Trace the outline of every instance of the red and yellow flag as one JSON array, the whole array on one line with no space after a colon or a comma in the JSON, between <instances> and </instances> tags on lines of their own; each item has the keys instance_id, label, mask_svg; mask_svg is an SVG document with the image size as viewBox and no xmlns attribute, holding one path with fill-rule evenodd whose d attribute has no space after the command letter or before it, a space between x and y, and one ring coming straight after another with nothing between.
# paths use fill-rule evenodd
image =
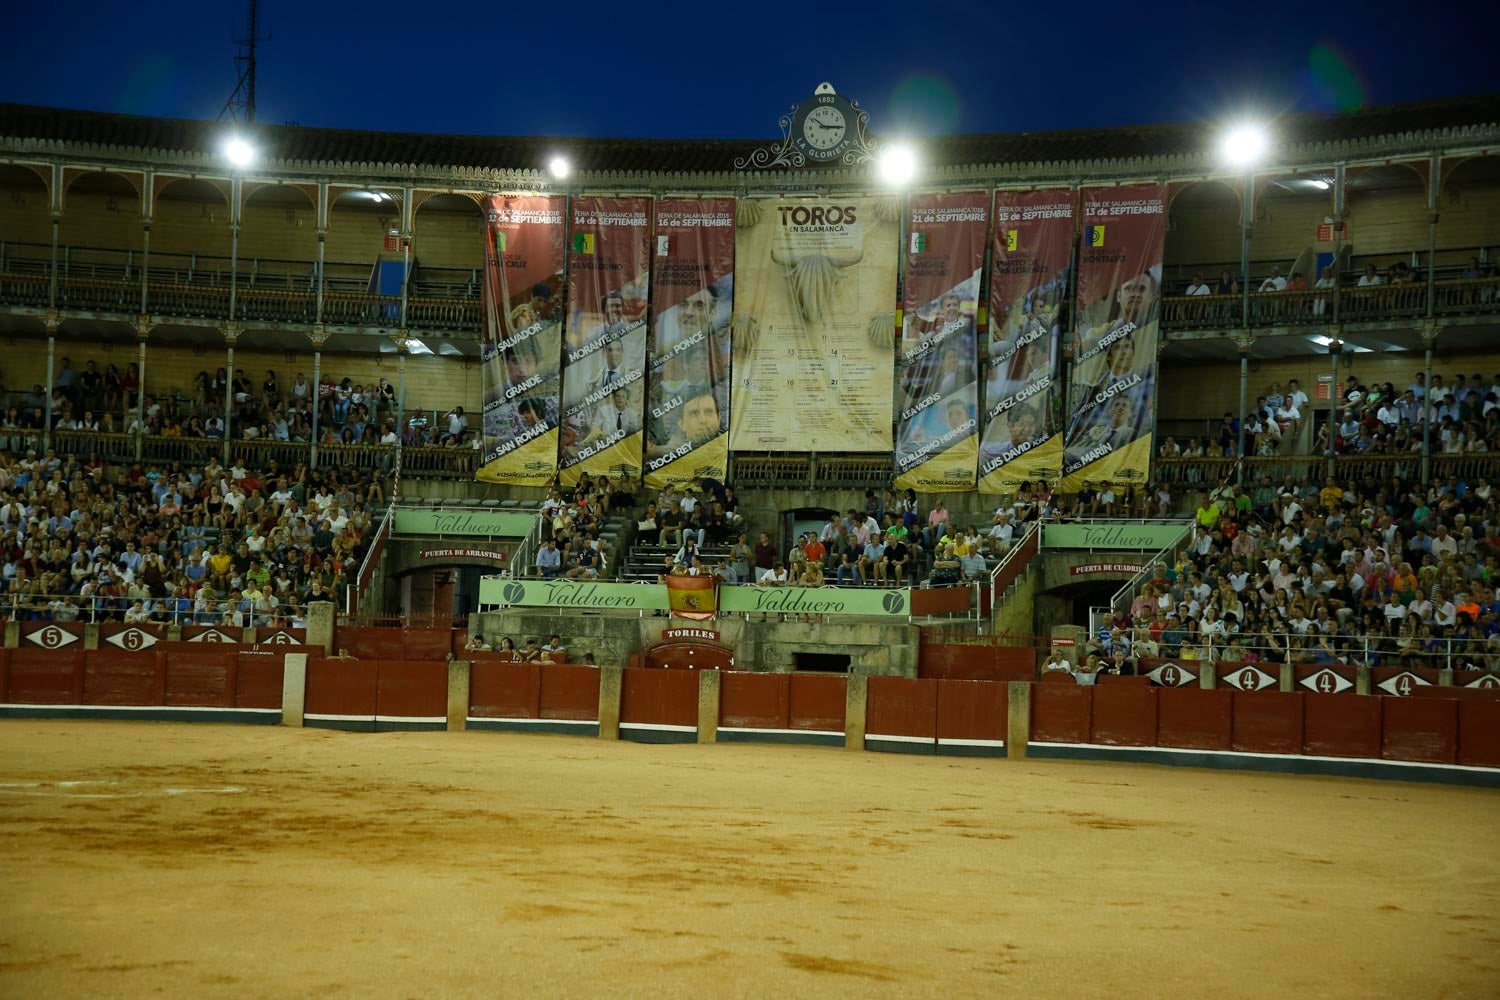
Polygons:
<instances>
[{"instance_id":1,"label":"red and yellow flag","mask_svg":"<svg viewBox=\"0 0 1500 1000\"><path fill-rule=\"evenodd\" d=\"M665 578L671 616L697 620L713 619L716 611L716 583L713 577L703 576L667 576Z\"/></svg>"}]
</instances>

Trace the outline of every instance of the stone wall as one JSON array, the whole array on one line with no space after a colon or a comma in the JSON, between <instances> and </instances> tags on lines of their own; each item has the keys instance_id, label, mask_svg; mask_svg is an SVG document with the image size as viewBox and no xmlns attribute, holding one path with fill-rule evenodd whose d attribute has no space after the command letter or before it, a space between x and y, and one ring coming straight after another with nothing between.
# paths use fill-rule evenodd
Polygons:
<instances>
[{"instance_id":1,"label":"stone wall","mask_svg":"<svg viewBox=\"0 0 1500 1000\"><path fill-rule=\"evenodd\" d=\"M735 669L749 671L793 671L798 653L849 655L852 674L916 677L919 652L919 628L909 624L810 622L746 620L738 616L721 618L703 625L720 633L722 643L735 651ZM536 609L513 608L476 615L471 626L493 646L503 637L511 637L519 648L530 637L542 643L554 632L564 638L571 660L587 660L602 665L628 665L630 657L658 641L664 628L695 624L665 617L633 617L546 612Z\"/></svg>"}]
</instances>

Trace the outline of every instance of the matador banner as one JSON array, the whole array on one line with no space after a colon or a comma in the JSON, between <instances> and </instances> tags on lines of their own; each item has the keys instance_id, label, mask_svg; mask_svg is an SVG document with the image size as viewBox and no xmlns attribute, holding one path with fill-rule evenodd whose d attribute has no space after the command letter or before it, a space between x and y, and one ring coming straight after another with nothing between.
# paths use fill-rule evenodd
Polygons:
<instances>
[{"instance_id":1,"label":"matador banner","mask_svg":"<svg viewBox=\"0 0 1500 1000\"><path fill-rule=\"evenodd\" d=\"M482 463L476 476L480 480L514 485L547 486L557 470L560 370L562 353L565 198L561 196L494 196L485 198L485 278L483 286L483 342L481 348L484 397Z\"/></svg>"},{"instance_id":2,"label":"matador banner","mask_svg":"<svg viewBox=\"0 0 1500 1000\"><path fill-rule=\"evenodd\" d=\"M651 205L649 199L577 197L570 204L568 287L562 386L562 416L559 459L560 483L575 486L584 472L637 482L642 472L643 440L642 414L645 401L647 318L649 280L648 247Z\"/></svg>"},{"instance_id":3,"label":"matador banner","mask_svg":"<svg viewBox=\"0 0 1500 1000\"><path fill-rule=\"evenodd\" d=\"M896 197L836 197L803 199L745 199L737 204L736 281L733 351L734 386L730 444L735 451L810 452L889 452L892 448L894 317L900 208Z\"/></svg>"},{"instance_id":4,"label":"matador banner","mask_svg":"<svg viewBox=\"0 0 1500 1000\"><path fill-rule=\"evenodd\" d=\"M1152 457L1159 330L1159 305L1168 194L1167 185L1146 185L1084 189L1079 254L1077 338L1069 385L1070 416L1065 437L1063 490L1073 493L1089 482L1144 486Z\"/></svg>"},{"instance_id":5,"label":"matador banner","mask_svg":"<svg viewBox=\"0 0 1500 1000\"><path fill-rule=\"evenodd\" d=\"M976 319L990 206L987 192L911 196L909 204L909 231L903 287L903 323L897 361L896 487L931 492L971 490L974 486L978 438L978 369Z\"/></svg>"},{"instance_id":6,"label":"matador banner","mask_svg":"<svg viewBox=\"0 0 1500 1000\"><path fill-rule=\"evenodd\" d=\"M731 386L731 321L734 295L735 239L735 203L733 199L663 199L655 205L655 234L651 261L653 290L646 422L645 483L653 490L707 478L723 481L727 473Z\"/></svg>"},{"instance_id":7,"label":"matador banner","mask_svg":"<svg viewBox=\"0 0 1500 1000\"><path fill-rule=\"evenodd\" d=\"M1041 480L1055 485L1061 476L1063 446L1059 420L1058 377L1061 334L1067 325L1076 196L1070 189L1023 192L997 191L995 198L983 404L983 438L980 446L979 490L988 493L1011 493L1023 482Z\"/></svg>"}]
</instances>

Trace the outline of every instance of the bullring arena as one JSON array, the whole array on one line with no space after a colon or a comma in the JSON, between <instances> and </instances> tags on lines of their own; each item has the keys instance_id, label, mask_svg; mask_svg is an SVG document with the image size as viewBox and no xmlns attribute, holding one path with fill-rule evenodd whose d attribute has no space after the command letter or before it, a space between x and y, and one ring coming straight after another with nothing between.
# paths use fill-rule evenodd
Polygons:
<instances>
[{"instance_id":1,"label":"bullring arena","mask_svg":"<svg viewBox=\"0 0 1500 1000\"><path fill-rule=\"evenodd\" d=\"M1500 491L1500 273L1500 97L1480 95L1274 120L886 140L859 102L824 82L755 142L447 136L195 121L0 104L0 844L0 997L1153 997L1492 998L1500 995Z\"/></svg>"},{"instance_id":2,"label":"bullring arena","mask_svg":"<svg viewBox=\"0 0 1500 1000\"><path fill-rule=\"evenodd\" d=\"M981 760L846 753L838 749L747 745L657 745L500 733L344 733L146 723L25 721L0 726L1 807L6 839L0 993L9 996L293 995L488 996L1164 996L1485 997L1496 993L1500 867L1485 849L1497 815L1493 791L1348 779L1190 771L1142 765Z\"/></svg>"}]
</instances>

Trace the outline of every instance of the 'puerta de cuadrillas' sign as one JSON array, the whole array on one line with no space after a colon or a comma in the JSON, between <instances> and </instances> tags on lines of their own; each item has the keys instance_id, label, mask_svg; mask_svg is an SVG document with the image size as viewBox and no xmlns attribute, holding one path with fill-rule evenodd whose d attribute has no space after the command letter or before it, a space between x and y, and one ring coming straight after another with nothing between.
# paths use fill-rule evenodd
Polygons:
<instances>
[{"instance_id":1,"label":"'puerta de cuadrillas' sign","mask_svg":"<svg viewBox=\"0 0 1500 1000\"><path fill-rule=\"evenodd\" d=\"M439 535L457 537L523 537L529 534L538 517L535 511L430 509L398 508L395 512L394 532L398 534L417 535Z\"/></svg>"},{"instance_id":2,"label":"'puerta de cuadrillas' sign","mask_svg":"<svg viewBox=\"0 0 1500 1000\"><path fill-rule=\"evenodd\" d=\"M1157 551L1168 547L1183 537L1188 528L1186 523L1172 524L1128 523L1066 524L1043 524L1042 542L1043 548L1083 548Z\"/></svg>"}]
</instances>

